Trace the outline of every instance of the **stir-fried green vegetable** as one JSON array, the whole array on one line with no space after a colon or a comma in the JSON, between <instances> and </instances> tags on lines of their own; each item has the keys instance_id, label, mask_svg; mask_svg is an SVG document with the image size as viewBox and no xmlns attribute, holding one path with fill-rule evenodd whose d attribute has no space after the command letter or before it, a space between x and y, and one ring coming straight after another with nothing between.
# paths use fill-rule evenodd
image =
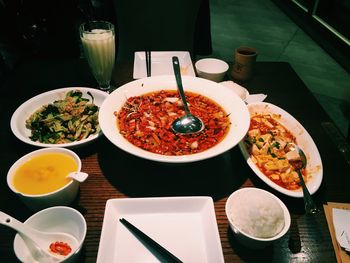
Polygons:
<instances>
[{"instance_id":1,"label":"stir-fried green vegetable","mask_svg":"<svg viewBox=\"0 0 350 263\"><path fill-rule=\"evenodd\" d=\"M38 141L42 143L59 144L82 140L92 135L100 132L100 127L98 121L98 113L99 107L92 103L87 99L82 97L82 92L78 90L72 90L67 93L65 99L54 101L53 103L43 106L31 115L26 121L26 127L31 130L31 134L30 139L34 141Z\"/></svg>"}]
</instances>

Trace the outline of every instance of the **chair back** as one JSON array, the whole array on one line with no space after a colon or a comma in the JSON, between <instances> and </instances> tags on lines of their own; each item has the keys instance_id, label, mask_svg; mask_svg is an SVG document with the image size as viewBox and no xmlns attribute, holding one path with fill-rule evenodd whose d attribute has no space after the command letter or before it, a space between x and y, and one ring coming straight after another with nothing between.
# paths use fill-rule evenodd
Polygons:
<instances>
[{"instance_id":1,"label":"chair back","mask_svg":"<svg viewBox=\"0 0 350 263\"><path fill-rule=\"evenodd\" d=\"M114 5L116 17L116 26L117 58L120 61L133 59L135 51L143 51L147 49L157 51L189 51L193 57L195 28L199 8L202 0L114 0Z\"/></svg>"}]
</instances>

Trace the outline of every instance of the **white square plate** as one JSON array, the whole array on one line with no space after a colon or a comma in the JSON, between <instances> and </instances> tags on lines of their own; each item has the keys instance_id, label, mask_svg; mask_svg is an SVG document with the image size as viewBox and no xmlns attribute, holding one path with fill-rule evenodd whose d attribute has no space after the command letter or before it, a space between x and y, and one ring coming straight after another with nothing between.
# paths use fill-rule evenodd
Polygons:
<instances>
[{"instance_id":1,"label":"white square plate","mask_svg":"<svg viewBox=\"0 0 350 263\"><path fill-rule=\"evenodd\" d=\"M195 74L193 66L189 52L184 52L178 51L174 52L170 52L152 51L151 54L151 76L166 75L173 75L172 57L176 55L179 59L181 73L184 75L195 76ZM134 67L133 78L136 79L143 78L147 77L146 66L146 59L145 52L135 52L134 59Z\"/></svg>"},{"instance_id":2,"label":"white square plate","mask_svg":"<svg viewBox=\"0 0 350 263\"><path fill-rule=\"evenodd\" d=\"M157 258L124 226L118 220L123 217L133 224L184 262L224 262L212 197L197 197L174 197L152 198L129 198L111 199L107 201L97 259L97 263L112 262L126 262L130 263L141 262L160 262Z\"/></svg>"}]
</instances>

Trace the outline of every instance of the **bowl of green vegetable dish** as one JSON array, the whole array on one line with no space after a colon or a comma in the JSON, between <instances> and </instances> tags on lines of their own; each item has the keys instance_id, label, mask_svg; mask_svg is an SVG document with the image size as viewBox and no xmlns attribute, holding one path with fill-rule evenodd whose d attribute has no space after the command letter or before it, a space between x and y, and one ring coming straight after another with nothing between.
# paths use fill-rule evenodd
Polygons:
<instances>
[{"instance_id":1,"label":"bowl of green vegetable dish","mask_svg":"<svg viewBox=\"0 0 350 263\"><path fill-rule=\"evenodd\" d=\"M98 119L99 110L102 103L108 94L102 91L96 89L83 87L69 87L49 91L38 95L28 100L18 107L11 117L11 130L18 139L28 144L40 147L64 147L73 148L90 142L96 139L102 134Z\"/></svg>"}]
</instances>

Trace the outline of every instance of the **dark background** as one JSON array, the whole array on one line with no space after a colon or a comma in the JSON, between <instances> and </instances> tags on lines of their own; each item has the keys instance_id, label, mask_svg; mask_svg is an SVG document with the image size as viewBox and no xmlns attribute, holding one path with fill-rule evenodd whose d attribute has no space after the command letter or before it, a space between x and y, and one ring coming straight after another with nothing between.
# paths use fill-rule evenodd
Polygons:
<instances>
[{"instance_id":1,"label":"dark background","mask_svg":"<svg viewBox=\"0 0 350 263\"><path fill-rule=\"evenodd\" d=\"M4 78L8 71L14 68L16 65L29 58L79 58L82 54L80 46L79 32L78 28L81 23L88 20L105 20L115 24L114 4L114 0L7 0L0 0L0 80ZM209 0L202 0L197 20L194 44L194 51L196 55L209 55L212 51L210 25L210 21ZM116 26L116 37L118 37L118 29Z\"/></svg>"}]
</instances>

